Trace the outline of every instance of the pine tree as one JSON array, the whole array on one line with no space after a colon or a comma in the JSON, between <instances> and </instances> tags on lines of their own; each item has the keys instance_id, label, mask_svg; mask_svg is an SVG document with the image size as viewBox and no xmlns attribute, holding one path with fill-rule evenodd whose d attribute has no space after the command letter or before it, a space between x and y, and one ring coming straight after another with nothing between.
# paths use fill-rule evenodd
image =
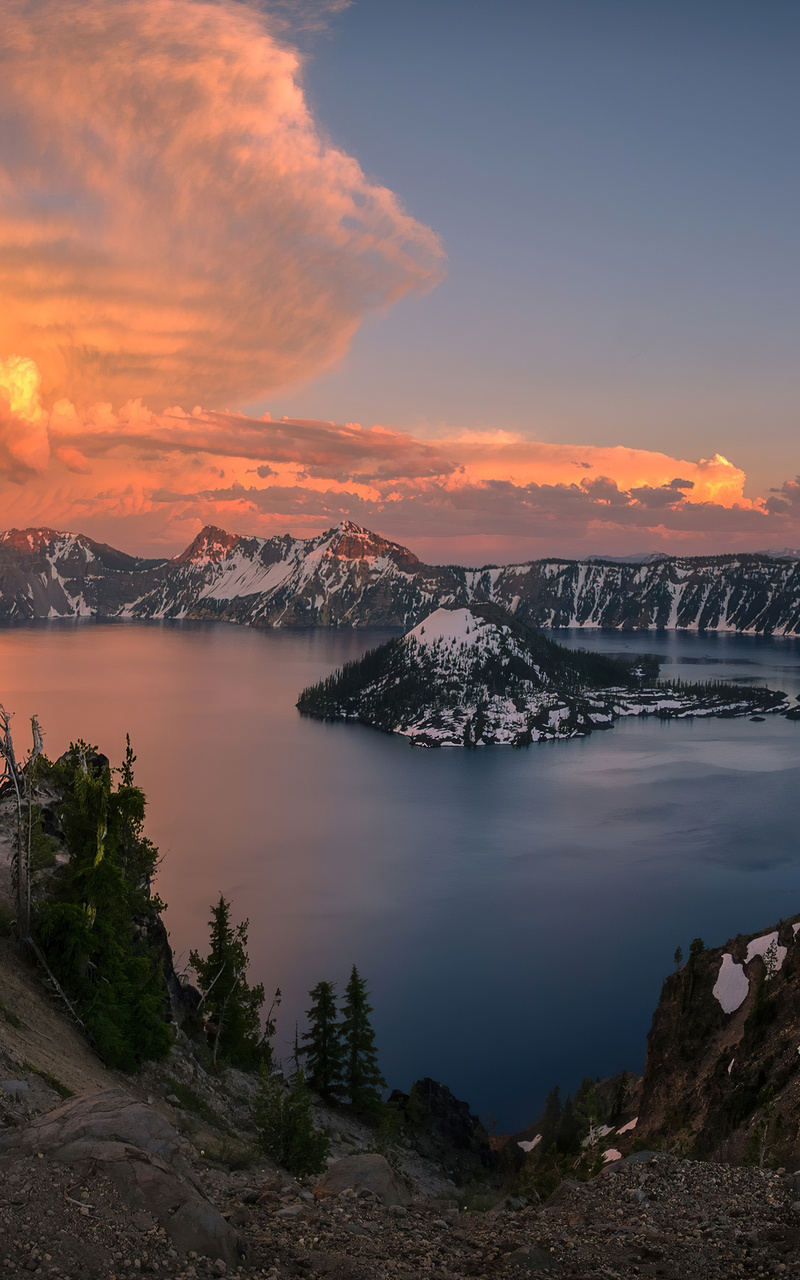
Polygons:
<instances>
[{"instance_id":1,"label":"pine tree","mask_svg":"<svg viewBox=\"0 0 800 1280\"><path fill-rule=\"evenodd\" d=\"M344 1084L352 1106L357 1109L367 1111L378 1109L381 1103L380 1090L387 1086L377 1064L377 1052L375 1046L375 1034L369 1018L372 1008L367 999L366 981L359 976L355 964L346 989L341 1031L344 1051Z\"/></svg>"},{"instance_id":2,"label":"pine tree","mask_svg":"<svg viewBox=\"0 0 800 1280\"><path fill-rule=\"evenodd\" d=\"M197 951L190 952L190 962L198 977L215 1066L219 1060L247 1069L258 1065L261 1044L260 1013L265 997L263 985L249 987L246 977L249 960L246 950L249 920L233 927L230 921L230 903L220 894L219 903L211 908L209 955L203 960Z\"/></svg>"},{"instance_id":3,"label":"pine tree","mask_svg":"<svg viewBox=\"0 0 800 1280\"><path fill-rule=\"evenodd\" d=\"M565 1154L574 1154L579 1148L579 1125L571 1095L568 1095L562 1111L556 1143L558 1150Z\"/></svg>"},{"instance_id":4,"label":"pine tree","mask_svg":"<svg viewBox=\"0 0 800 1280\"><path fill-rule=\"evenodd\" d=\"M51 970L71 1000L104 1061L125 1071L135 1070L143 1060L165 1057L173 1039L165 1015L165 995L161 965L143 927L163 909L163 904L149 893L149 881L158 858L157 851L141 832L146 800L130 776L127 783L115 790L107 760L84 742L72 743L66 758L53 767L53 776L65 796L59 812L69 853L68 865L37 914L37 935Z\"/></svg>"},{"instance_id":5,"label":"pine tree","mask_svg":"<svg viewBox=\"0 0 800 1280\"><path fill-rule=\"evenodd\" d=\"M560 1086L555 1086L548 1094L545 1101L545 1106L541 1125L542 1151L547 1151L556 1141L562 1116L562 1104L560 1098Z\"/></svg>"},{"instance_id":6,"label":"pine tree","mask_svg":"<svg viewBox=\"0 0 800 1280\"><path fill-rule=\"evenodd\" d=\"M299 1051L306 1059L309 1086L328 1099L334 1098L343 1091L343 1049L335 999L335 983L321 981L308 993L314 1003L307 1013L310 1028L302 1037L304 1043Z\"/></svg>"}]
</instances>

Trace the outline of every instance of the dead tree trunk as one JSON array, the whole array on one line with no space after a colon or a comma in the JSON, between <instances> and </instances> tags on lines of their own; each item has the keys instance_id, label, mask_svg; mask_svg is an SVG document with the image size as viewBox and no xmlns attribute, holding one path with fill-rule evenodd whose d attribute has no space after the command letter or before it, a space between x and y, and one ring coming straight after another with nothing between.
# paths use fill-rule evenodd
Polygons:
<instances>
[{"instance_id":1,"label":"dead tree trunk","mask_svg":"<svg viewBox=\"0 0 800 1280\"><path fill-rule=\"evenodd\" d=\"M17 764L10 726L11 714L0 704L0 753L3 763L3 772L0 776L0 784L6 783L14 796L16 811L16 827L12 857L12 880L16 893L17 915L17 928L20 939L27 942L31 936L31 850L33 819L33 793L35 786L35 763L43 751L42 734L36 715L31 718L33 744L28 758L22 766ZM27 834L23 829L23 801L27 809Z\"/></svg>"}]
</instances>

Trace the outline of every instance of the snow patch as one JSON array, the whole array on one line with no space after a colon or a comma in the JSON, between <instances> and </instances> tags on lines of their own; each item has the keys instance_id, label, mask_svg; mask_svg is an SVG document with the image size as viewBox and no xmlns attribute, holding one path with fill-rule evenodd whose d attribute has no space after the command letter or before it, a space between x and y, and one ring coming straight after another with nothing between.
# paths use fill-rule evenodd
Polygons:
<instances>
[{"instance_id":1,"label":"snow patch","mask_svg":"<svg viewBox=\"0 0 800 1280\"><path fill-rule=\"evenodd\" d=\"M607 1136L613 1131L611 1126L606 1125L602 1125L597 1127L591 1126L588 1135L582 1141L582 1147L586 1148L594 1145L599 1139Z\"/></svg>"},{"instance_id":2,"label":"snow patch","mask_svg":"<svg viewBox=\"0 0 800 1280\"><path fill-rule=\"evenodd\" d=\"M738 1009L747 997L749 990L749 980L742 965L736 963L730 953L724 953L718 977L712 993L717 999L725 1013L731 1013Z\"/></svg>"},{"instance_id":3,"label":"snow patch","mask_svg":"<svg viewBox=\"0 0 800 1280\"><path fill-rule=\"evenodd\" d=\"M776 961L776 972L780 970L787 955L787 948L782 946L778 945L778 932L774 931L751 941L748 945L746 957L747 964L757 955L764 958L768 949L774 945Z\"/></svg>"},{"instance_id":4,"label":"snow patch","mask_svg":"<svg viewBox=\"0 0 800 1280\"><path fill-rule=\"evenodd\" d=\"M517 1145L526 1153L529 1153L537 1147L541 1143L542 1137L540 1134L534 1137L531 1141L519 1141Z\"/></svg>"},{"instance_id":5,"label":"snow patch","mask_svg":"<svg viewBox=\"0 0 800 1280\"><path fill-rule=\"evenodd\" d=\"M617 1130L618 1135L620 1135L633 1130L636 1126L638 1122L638 1116L633 1119Z\"/></svg>"},{"instance_id":6,"label":"snow patch","mask_svg":"<svg viewBox=\"0 0 800 1280\"><path fill-rule=\"evenodd\" d=\"M406 640L415 639L419 644L432 645L438 642L444 642L449 644L462 643L473 645L478 642L480 630L492 629L492 624L474 614L468 607L454 610L437 609L407 634Z\"/></svg>"},{"instance_id":7,"label":"snow patch","mask_svg":"<svg viewBox=\"0 0 800 1280\"><path fill-rule=\"evenodd\" d=\"M606 1164L617 1160L622 1159L622 1153L614 1148L610 1148L603 1154L603 1159Z\"/></svg>"}]
</instances>

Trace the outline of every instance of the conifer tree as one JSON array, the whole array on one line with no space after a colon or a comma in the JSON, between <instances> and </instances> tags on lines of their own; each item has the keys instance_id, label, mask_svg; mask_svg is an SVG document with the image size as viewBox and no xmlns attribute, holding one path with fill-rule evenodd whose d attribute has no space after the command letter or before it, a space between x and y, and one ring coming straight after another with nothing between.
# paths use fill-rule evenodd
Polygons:
<instances>
[{"instance_id":1,"label":"conifer tree","mask_svg":"<svg viewBox=\"0 0 800 1280\"><path fill-rule=\"evenodd\" d=\"M335 983L321 981L308 993L314 1002L307 1012L310 1028L302 1037L303 1043L299 1052L305 1057L309 1086L327 1099L331 1099L342 1093L344 1056L335 998Z\"/></svg>"},{"instance_id":2,"label":"conifer tree","mask_svg":"<svg viewBox=\"0 0 800 1280\"><path fill-rule=\"evenodd\" d=\"M126 783L115 789L107 759L83 742L77 742L51 771L65 798L59 811L70 858L64 874L55 881L51 897L38 909L37 936L53 974L75 1005L103 1060L127 1072L136 1069L143 1060L167 1056L172 1038L165 1016L165 995L161 966L142 926L161 912L163 904L149 893L149 881L157 861L157 850L141 833L146 798L134 784L131 758Z\"/></svg>"},{"instance_id":3,"label":"conifer tree","mask_svg":"<svg viewBox=\"0 0 800 1280\"><path fill-rule=\"evenodd\" d=\"M381 1103L380 1091L387 1084L378 1067L374 1031L369 1018L372 1008L367 999L366 981L360 977L354 964L346 990L341 1031L344 1051L344 1084L352 1106L357 1109L367 1111L378 1109Z\"/></svg>"},{"instance_id":4,"label":"conifer tree","mask_svg":"<svg viewBox=\"0 0 800 1280\"><path fill-rule=\"evenodd\" d=\"M246 949L249 920L233 927L230 920L230 904L221 894L218 903L211 908L210 933L210 952L204 960L197 951L190 952L190 962L198 977L215 1066L219 1060L247 1069L258 1065L260 1054L260 1013L265 997L263 985L249 986L246 979L249 958Z\"/></svg>"},{"instance_id":5,"label":"conifer tree","mask_svg":"<svg viewBox=\"0 0 800 1280\"><path fill-rule=\"evenodd\" d=\"M560 1086L555 1086L546 1097L541 1129L542 1150L546 1151L555 1143L562 1117L562 1104L560 1098Z\"/></svg>"}]
</instances>

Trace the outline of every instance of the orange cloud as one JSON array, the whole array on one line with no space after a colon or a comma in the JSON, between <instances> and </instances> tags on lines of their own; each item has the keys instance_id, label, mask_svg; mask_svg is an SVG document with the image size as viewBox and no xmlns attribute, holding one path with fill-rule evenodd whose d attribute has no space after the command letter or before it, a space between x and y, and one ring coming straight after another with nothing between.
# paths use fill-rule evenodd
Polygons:
<instances>
[{"instance_id":1,"label":"orange cloud","mask_svg":"<svg viewBox=\"0 0 800 1280\"><path fill-rule=\"evenodd\" d=\"M31 359L13 356L7 360L0 360L0 471L20 481L32 473L44 471L49 460L50 450L47 426L47 417L40 404L40 376L36 365Z\"/></svg>"},{"instance_id":2,"label":"orange cloud","mask_svg":"<svg viewBox=\"0 0 800 1280\"><path fill-rule=\"evenodd\" d=\"M319 372L343 355L365 313L432 286L442 277L443 250L435 234L408 215L393 192L367 179L356 162L321 136L303 93L300 56L280 39L286 23L234 0L4 0L0 39L0 263L0 351L23 350L40 367L47 404L63 396L85 406L104 396L120 404L132 388L162 404L178 399L240 402ZM343 3L305 4L300 25L313 25Z\"/></svg>"},{"instance_id":3,"label":"orange cloud","mask_svg":"<svg viewBox=\"0 0 800 1280\"><path fill-rule=\"evenodd\" d=\"M468 433L438 442L442 448L456 454L473 480L507 480L516 485L532 483L564 484L577 483L585 487L587 481L609 475L621 489L669 486L676 479L687 480L694 502L707 500L729 506L737 502L746 502L743 496L746 475L720 454L693 462L654 451L616 446L573 446L531 441L503 432Z\"/></svg>"},{"instance_id":4,"label":"orange cloud","mask_svg":"<svg viewBox=\"0 0 800 1280\"><path fill-rule=\"evenodd\" d=\"M47 410L42 405L36 365L16 356L0 366L0 467L8 477L2 492L5 524L45 524L81 529L140 551L177 550L207 521L254 533L315 532L347 516L406 542L433 560L524 559L539 555L681 547L685 551L748 549L800 542L800 484L790 480L763 499L744 496L745 474L721 455L695 461L662 453L616 447L554 445L491 431L428 440L387 427L291 419L250 418L241 414L174 407L156 414L136 399L115 410L107 402L82 411L64 397Z\"/></svg>"}]
</instances>

